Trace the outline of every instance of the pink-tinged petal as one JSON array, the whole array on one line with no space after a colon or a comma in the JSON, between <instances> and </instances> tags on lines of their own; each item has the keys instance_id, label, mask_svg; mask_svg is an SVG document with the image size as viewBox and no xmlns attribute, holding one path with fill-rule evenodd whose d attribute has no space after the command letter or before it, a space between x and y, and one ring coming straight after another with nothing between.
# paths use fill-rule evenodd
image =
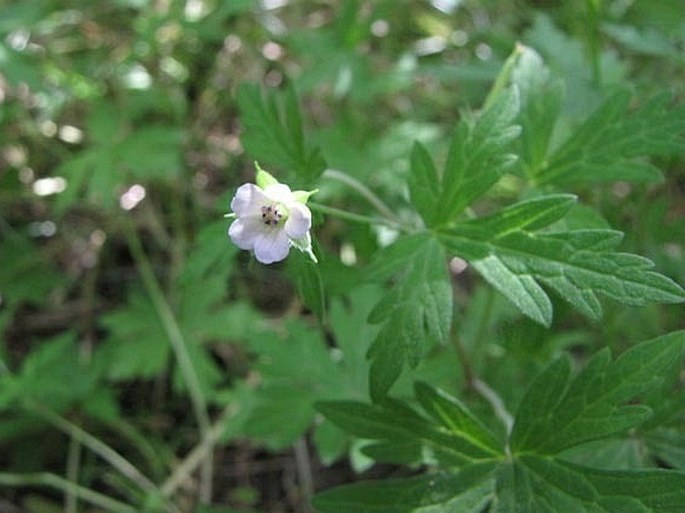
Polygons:
<instances>
[{"instance_id":1,"label":"pink-tinged petal","mask_svg":"<svg viewBox=\"0 0 685 513\"><path fill-rule=\"evenodd\" d=\"M234 197L231 202L230 208L238 217L255 216L261 214L261 207L269 202L269 200L260 188L253 184L248 183L242 185L237 189Z\"/></svg>"},{"instance_id":2,"label":"pink-tinged petal","mask_svg":"<svg viewBox=\"0 0 685 513\"><path fill-rule=\"evenodd\" d=\"M294 201L291 189L287 185L279 183L277 183L266 186L263 192L272 202L279 203L286 205Z\"/></svg>"},{"instance_id":3,"label":"pink-tinged petal","mask_svg":"<svg viewBox=\"0 0 685 513\"><path fill-rule=\"evenodd\" d=\"M289 207L289 215L284 227L287 236L292 239L299 239L305 236L311 227L311 211L304 204L298 203L292 203Z\"/></svg>"},{"instance_id":4,"label":"pink-tinged petal","mask_svg":"<svg viewBox=\"0 0 685 513\"><path fill-rule=\"evenodd\" d=\"M228 230L228 235L234 244L236 244L240 249L247 250L253 249L256 239L261 233L262 224L258 218L250 217L245 218L239 218L232 222Z\"/></svg>"},{"instance_id":5,"label":"pink-tinged petal","mask_svg":"<svg viewBox=\"0 0 685 513\"><path fill-rule=\"evenodd\" d=\"M272 229L260 233L256 239L254 245L255 256L260 263L269 264L280 261L286 258L289 252L290 244L288 239L284 231L279 229Z\"/></svg>"}]
</instances>

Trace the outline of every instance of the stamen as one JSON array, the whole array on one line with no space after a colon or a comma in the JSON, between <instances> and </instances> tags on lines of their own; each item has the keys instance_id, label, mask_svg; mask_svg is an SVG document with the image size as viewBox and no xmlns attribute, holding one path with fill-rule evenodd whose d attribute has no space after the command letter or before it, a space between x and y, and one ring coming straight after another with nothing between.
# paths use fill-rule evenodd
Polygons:
<instances>
[{"instance_id":1,"label":"stamen","mask_svg":"<svg viewBox=\"0 0 685 513\"><path fill-rule=\"evenodd\" d=\"M283 216L275 205L261 206L262 218L267 226L277 226Z\"/></svg>"}]
</instances>

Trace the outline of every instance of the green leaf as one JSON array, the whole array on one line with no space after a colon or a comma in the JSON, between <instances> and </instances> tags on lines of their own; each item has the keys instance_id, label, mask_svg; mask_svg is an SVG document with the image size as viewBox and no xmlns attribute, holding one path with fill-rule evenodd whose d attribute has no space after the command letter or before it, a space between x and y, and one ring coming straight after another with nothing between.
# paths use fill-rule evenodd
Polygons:
<instances>
[{"instance_id":1,"label":"green leaf","mask_svg":"<svg viewBox=\"0 0 685 513\"><path fill-rule=\"evenodd\" d=\"M255 159L294 174L302 184L311 183L322 173L326 166L324 159L318 149L307 148L304 137L301 116L294 89L290 88L281 95L272 92L265 94L259 86L252 84L242 84L238 91L237 99L241 112L241 120L246 130L241 139L247 150Z\"/></svg>"},{"instance_id":2,"label":"green leaf","mask_svg":"<svg viewBox=\"0 0 685 513\"><path fill-rule=\"evenodd\" d=\"M576 196L568 194L554 194L526 200L504 208L494 215L488 217L480 218L472 223L480 229L490 233L492 237L503 237L511 233L522 230L533 231L544 228L565 216L576 203Z\"/></svg>"},{"instance_id":3,"label":"green leaf","mask_svg":"<svg viewBox=\"0 0 685 513\"><path fill-rule=\"evenodd\" d=\"M131 176L140 179L148 180L156 178L168 180L178 176L182 168L181 146L183 137L183 131L177 127L163 125L151 124L140 127L123 140L117 148L117 152L124 167L130 171Z\"/></svg>"},{"instance_id":4,"label":"green leaf","mask_svg":"<svg viewBox=\"0 0 685 513\"><path fill-rule=\"evenodd\" d=\"M388 399L379 404L339 401L320 403L316 406L326 417L356 436L378 441L367 453L392 461L393 450L399 452L398 462L416 464L427 450L449 469L442 474L428 474L407 480L359 483L323 492L315 497L315 504L322 512L353 511L404 512L491 511L502 513L529 511L607 513L680 512L685 504L685 473L658 469L619 470L591 468L564 460L569 454L568 447L610 436L643 420L649 409L629 403L659 384L664 371L682 356L685 332L679 332L637 345L612 362L607 351L600 351L575 378L571 379L569 359L558 359L538 376L521 403L511 438L511 454L505 456L494 438L478 419L458 401L423 384L416 385L417 399L432 419L427 419L397 400ZM457 490L437 495L432 479L438 475L454 485L464 484L470 499Z\"/></svg>"},{"instance_id":5,"label":"green leaf","mask_svg":"<svg viewBox=\"0 0 685 513\"><path fill-rule=\"evenodd\" d=\"M511 141L519 135L520 128L513 123L519 108L519 95L515 88L501 93L492 104L477 118L469 118L460 123L451 144L442 178L440 194L435 197L434 210L439 208L440 218L433 223L438 226L447 224L451 221L476 199L482 195L496 183L515 160L513 156L506 153Z\"/></svg>"},{"instance_id":6,"label":"green leaf","mask_svg":"<svg viewBox=\"0 0 685 513\"><path fill-rule=\"evenodd\" d=\"M27 356L17 374L9 377L9 387L10 397L32 398L57 410L64 410L77 401L83 401L96 390L99 377L99 369L79 355L76 332L68 331L53 338L45 340Z\"/></svg>"},{"instance_id":7,"label":"green leaf","mask_svg":"<svg viewBox=\"0 0 685 513\"><path fill-rule=\"evenodd\" d=\"M442 342L448 340L452 314L452 293L445 263L445 254L437 240L424 234L398 241L403 249L412 248L413 252L407 253L391 247L387 253L381 253L373 267L381 269L386 265L392 269L401 267L406 271L389 293L378 302L368 318L371 323L383 325L369 352L369 357L372 361L370 391L375 401L384 397L401 372L405 363L415 367L431 343ZM384 255L391 255L386 262Z\"/></svg>"},{"instance_id":8,"label":"green leaf","mask_svg":"<svg viewBox=\"0 0 685 513\"><path fill-rule=\"evenodd\" d=\"M230 221L223 219L205 225L197 234L186 260L180 279L181 285L204 280L217 282L224 282L233 268L233 260L239 249L230 242L227 236L227 232Z\"/></svg>"},{"instance_id":9,"label":"green leaf","mask_svg":"<svg viewBox=\"0 0 685 513\"><path fill-rule=\"evenodd\" d=\"M437 216L439 204L436 201L436 197L439 193L440 189L440 182L436 168L426 148L421 143L416 142L412 150L410 165L410 174L408 180L408 184L411 196L412 203L421 216L428 227L432 227L438 221Z\"/></svg>"},{"instance_id":10,"label":"green leaf","mask_svg":"<svg viewBox=\"0 0 685 513\"><path fill-rule=\"evenodd\" d=\"M495 215L463 223L442 231L439 236L448 251L469 261L484 278L518 307L525 315L544 325L551 325L552 305L542 285L549 287L589 318L601 318L602 310L598 295L603 295L628 305L640 306L653 302L683 302L685 293L680 286L668 278L650 270L652 262L640 256L612 251L621 239L622 233L609 230L580 230L543 234L531 232L559 218L571 204L571 196L552 196L524 202L510 207Z\"/></svg>"},{"instance_id":11,"label":"green leaf","mask_svg":"<svg viewBox=\"0 0 685 513\"><path fill-rule=\"evenodd\" d=\"M287 262L288 270L294 279L297 287L298 293L304 304L316 314L319 319L325 320L325 299L324 284L320 267L315 263L311 261L310 257L301 252L297 252L291 255Z\"/></svg>"},{"instance_id":12,"label":"green leaf","mask_svg":"<svg viewBox=\"0 0 685 513\"><path fill-rule=\"evenodd\" d=\"M655 57L668 57L677 59L681 58L678 49L665 33L652 28L647 28L642 30L630 25L621 25L609 23L602 24L602 31L621 45L625 46L630 51L644 55Z\"/></svg>"},{"instance_id":13,"label":"green leaf","mask_svg":"<svg viewBox=\"0 0 685 513\"><path fill-rule=\"evenodd\" d=\"M516 452L535 452L539 454L556 454L562 450L581 443L605 437L623 431L644 421L651 415L651 410L645 406L625 403L660 384L662 374L680 355L685 342L685 332L677 332L639 344L611 362L608 350L601 351L591 359L577 376L569 382L570 367L567 359L560 359L553 363L534 381L519 407L511 437L511 447Z\"/></svg>"},{"instance_id":14,"label":"green leaf","mask_svg":"<svg viewBox=\"0 0 685 513\"><path fill-rule=\"evenodd\" d=\"M562 185L627 180L638 182L653 182L661 179L661 173L653 166L639 158L649 156L673 154L685 151L685 104L673 105L670 95L666 93L653 97L633 112L628 112L631 95L625 90L608 99L583 123L563 145L548 158L548 163L538 171L535 178L538 183Z\"/></svg>"},{"instance_id":15,"label":"green leaf","mask_svg":"<svg viewBox=\"0 0 685 513\"><path fill-rule=\"evenodd\" d=\"M483 450L485 454L497 455L502 453L502 444L466 407L463 403L456 398L448 395L442 391L431 387L424 383L417 383L415 387L416 397L424 410L446 429L455 436L464 438L474 446Z\"/></svg>"},{"instance_id":16,"label":"green leaf","mask_svg":"<svg viewBox=\"0 0 685 513\"><path fill-rule=\"evenodd\" d=\"M51 290L64 283L64 277L58 273L54 267L53 262L45 258L45 254L31 240L9 232L7 236L3 236L0 246L0 293L3 303L17 307L23 300L41 304Z\"/></svg>"},{"instance_id":17,"label":"green leaf","mask_svg":"<svg viewBox=\"0 0 685 513\"><path fill-rule=\"evenodd\" d=\"M244 404L254 409L246 420L245 433L258 438L274 449L285 447L303 434L311 424L315 413L313 406L314 401L341 399L368 399L368 365L366 353L377 329L366 322L370 308L378 299L379 293L375 287L360 287L350 294L348 305L336 300L331 305L329 319L333 337L337 347L331 350L308 324L292 321L287 324L287 337L279 336L274 333L257 332L250 336L249 349L260 356L254 368L260 374L261 384L249 397L250 404Z\"/></svg>"},{"instance_id":18,"label":"green leaf","mask_svg":"<svg viewBox=\"0 0 685 513\"><path fill-rule=\"evenodd\" d=\"M521 98L521 105L519 119L522 130L522 134L520 138L521 150L521 160L526 169L526 174L531 174L544 165L561 109L564 90L562 80L554 78L536 51L523 45L517 45L518 57L511 74L511 82L518 88Z\"/></svg>"},{"instance_id":19,"label":"green leaf","mask_svg":"<svg viewBox=\"0 0 685 513\"><path fill-rule=\"evenodd\" d=\"M568 511L583 513L674 513L682 511L685 505L684 473L661 470L609 471L586 468L558 460L531 455L522 457L514 462L501 465L497 473L496 498L493 511L497 513L515 513L523 511L547 512Z\"/></svg>"},{"instance_id":20,"label":"green leaf","mask_svg":"<svg viewBox=\"0 0 685 513\"><path fill-rule=\"evenodd\" d=\"M492 465L481 464L466 467L457 472L419 476L406 479L364 482L354 484L323 492L316 495L313 502L315 507L323 513L346 513L353 512L376 513L406 513L417 511L424 513L456 512L463 513L480 513L492 498L494 486L492 475Z\"/></svg>"},{"instance_id":21,"label":"green leaf","mask_svg":"<svg viewBox=\"0 0 685 513\"><path fill-rule=\"evenodd\" d=\"M129 295L127 306L103 316L102 321L104 327L108 329L108 336L96 353L96 357L104 368L109 378L117 381L135 378L150 378L160 374L167 366L171 357L170 347L166 334L152 303L141 291L135 291Z\"/></svg>"},{"instance_id":22,"label":"green leaf","mask_svg":"<svg viewBox=\"0 0 685 513\"><path fill-rule=\"evenodd\" d=\"M449 433L437 425L420 415L400 401L387 399L381 404L369 404L353 401L324 401L315 403L316 409L332 422L354 436L365 439L377 440L394 448L401 447L405 453L420 455L424 460L427 456L426 449L431 456L450 465L459 466L472 461L492 459L493 452L482 448L472 443L460 434Z\"/></svg>"}]
</instances>

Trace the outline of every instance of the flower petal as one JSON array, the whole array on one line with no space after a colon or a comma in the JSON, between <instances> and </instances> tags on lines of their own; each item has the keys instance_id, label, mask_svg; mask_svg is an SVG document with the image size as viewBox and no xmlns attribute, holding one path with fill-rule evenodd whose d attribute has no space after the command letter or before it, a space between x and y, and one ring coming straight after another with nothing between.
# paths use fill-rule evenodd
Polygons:
<instances>
[{"instance_id":1,"label":"flower petal","mask_svg":"<svg viewBox=\"0 0 685 513\"><path fill-rule=\"evenodd\" d=\"M294 239L299 239L305 236L311 227L311 211L304 204L295 202L289 205L289 215L284 227L285 231L289 238Z\"/></svg>"},{"instance_id":2,"label":"flower petal","mask_svg":"<svg viewBox=\"0 0 685 513\"><path fill-rule=\"evenodd\" d=\"M262 232L262 225L259 218L249 217L237 219L230 224L228 231L228 235L234 244L236 244L240 249L247 250L253 249L256 239Z\"/></svg>"},{"instance_id":3,"label":"flower petal","mask_svg":"<svg viewBox=\"0 0 685 513\"><path fill-rule=\"evenodd\" d=\"M269 264L280 261L286 258L289 252L290 247L290 243L285 233L282 229L271 229L262 232L255 238L254 247L255 256L260 263Z\"/></svg>"},{"instance_id":4,"label":"flower petal","mask_svg":"<svg viewBox=\"0 0 685 513\"><path fill-rule=\"evenodd\" d=\"M291 189L287 185L279 183L275 183L267 186L264 190L265 196L269 198L273 202L288 205L294 201L293 195Z\"/></svg>"},{"instance_id":5,"label":"flower petal","mask_svg":"<svg viewBox=\"0 0 685 513\"><path fill-rule=\"evenodd\" d=\"M242 185L237 189L234 197L231 202L231 210L239 217L253 216L260 215L262 206L269 203L269 199L260 188L250 182Z\"/></svg>"}]
</instances>

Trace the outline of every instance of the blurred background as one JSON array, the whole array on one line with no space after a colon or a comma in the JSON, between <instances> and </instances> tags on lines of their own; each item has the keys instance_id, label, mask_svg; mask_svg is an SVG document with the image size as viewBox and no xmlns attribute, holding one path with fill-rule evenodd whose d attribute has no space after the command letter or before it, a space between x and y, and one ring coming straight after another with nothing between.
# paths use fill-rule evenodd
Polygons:
<instances>
[{"instance_id":1,"label":"blurred background","mask_svg":"<svg viewBox=\"0 0 685 513\"><path fill-rule=\"evenodd\" d=\"M480 107L502 65L519 42L535 49L564 84L563 122L570 126L587 116L614 88L629 87L639 100L667 87L679 101L685 96L685 11L682 0L487 1L461 0L0 0L0 471L0 512L77 511L76 500L64 502L63 488L36 472L48 472L100 492L112 492L155 512L158 508L88 451L74 426L81 426L117 450L158 483L166 479L198 442L197 393L213 421L223 412L232 419L221 426L213 467L212 511L308 511L307 499L313 490L352 479L364 464L332 463L347 450L339 433L317 431L317 439L303 437L315 417L311 407L322 371L309 353L274 355L268 339L284 328L292 339L316 339L297 294L297 262L270 267L256 265L227 241L225 214L236 186L253 179L255 158L276 176L287 176L287 166L246 149L238 96L243 84L259 84L266 96L296 91L308 146L319 147L328 167L342 170L372 188L400 212L407 202L403 179L412 142L419 139L440 155L462 111ZM571 189L602 215L594 220L627 232L623 249L653 258L659 271L685 284L685 157L665 155L656 163L666 177L661 183L617 183ZM589 326L560 305L557 311L566 338L547 343L543 331L505 313L499 350L514 356L509 371L493 381L530 370L529 345L538 342L551 352L578 339L616 347L683 327L682 308L654 306L635 311L609 305L603 326ZM332 301L362 286L355 270L383 243L383 234L362 226L331 220L315 230ZM320 202L362 213L370 207L340 183L321 184ZM182 336L199 381L193 388L174 359L173 337ZM198 484L190 477L172 489L182 512L192 510ZM496 191L493 201L506 201L520 193L515 182ZM277 371L265 356L284 358L286 371ZM34 475L34 480L13 481L10 475ZM463 297L482 298L478 288ZM79 511L100 511L81 503Z\"/></svg>"}]
</instances>

